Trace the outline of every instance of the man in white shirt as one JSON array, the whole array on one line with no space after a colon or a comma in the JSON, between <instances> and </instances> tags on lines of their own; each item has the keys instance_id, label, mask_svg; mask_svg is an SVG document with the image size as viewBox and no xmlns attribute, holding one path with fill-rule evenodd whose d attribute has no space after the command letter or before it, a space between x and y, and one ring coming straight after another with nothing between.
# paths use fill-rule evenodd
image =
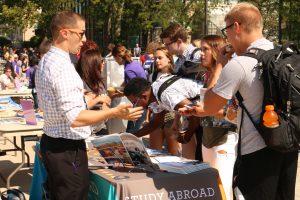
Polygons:
<instances>
[{"instance_id":1,"label":"man in white shirt","mask_svg":"<svg viewBox=\"0 0 300 200\"><path fill-rule=\"evenodd\" d=\"M256 48L268 50L273 48L273 43L264 38L262 33L263 27L262 17L260 11L253 5L249 3L237 3L225 17L226 26L222 31L235 50L237 56L228 61L227 57L226 48L223 48L219 57L219 62L223 63L223 68L219 79L215 87L207 91L205 95L204 108L200 104L196 109L196 115L201 117L204 113L209 116L214 114L220 109L239 91L244 100L243 102L252 117L255 121L259 120L262 111L263 89L262 81L259 78L259 69L256 68L257 60L243 55L248 50L252 48ZM298 152L281 153L273 150L267 147L263 139L254 126L247 115L245 113L241 127L241 109L239 108L238 115L239 129L241 129L241 152L240 165L237 170L235 181L235 194L238 199L257 200L257 199L272 200L276 199L293 200L295 195L295 184L297 169Z\"/></svg>"},{"instance_id":2,"label":"man in white shirt","mask_svg":"<svg viewBox=\"0 0 300 200\"><path fill-rule=\"evenodd\" d=\"M39 102L39 106L44 112L44 133L41 139L41 152L44 164L48 173L47 184L50 194L50 198L54 200L60 199L64 200L68 199L79 200L87 199L89 184L89 177L86 147L84 141L91 133L90 125L96 124L97 122L116 117L120 118L133 120L139 118L143 112L141 108L130 108L132 105L125 104L109 109L108 105L103 105L103 110L87 110L87 106L84 100L84 92L83 83L74 66L71 61L69 54L77 54L83 44L86 40L85 33L85 19L80 15L71 11L63 11L56 14L53 18L51 24L51 29L53 40L53 45L47 53L42 58L37 69L35 83Z\"/></svg>"},{"instance_id":3,"label":"man in white shirt","mask_svg":"<svg viewBox=\"0 0 300 200\"><path fill-rule=\"evenodd\" d=\"M4 68L4 72L0 77L1 90L10 89L15 87L14 80L12 76L12 71L11 67L7 66Z\"/></svg>"}]
</instances>

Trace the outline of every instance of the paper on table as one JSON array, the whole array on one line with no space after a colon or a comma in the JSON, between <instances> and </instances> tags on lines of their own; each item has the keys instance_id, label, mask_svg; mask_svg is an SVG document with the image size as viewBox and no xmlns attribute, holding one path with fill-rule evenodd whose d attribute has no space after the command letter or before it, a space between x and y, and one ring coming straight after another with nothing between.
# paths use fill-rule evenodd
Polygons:
<instances>
[{"instance_id":1,"label":"paper on table","mask_svg":"<svg viewBox=\"0 0 300 200\"><path fill-rule=\"evenodd\" d=\"M37 120L35 114L35 112L33 108L33 104L32 100L22 99L20 101L22 109L23 109L24 116L26 123L26 124L31 125L37 125Z\"/></svg>"}]
</instances>

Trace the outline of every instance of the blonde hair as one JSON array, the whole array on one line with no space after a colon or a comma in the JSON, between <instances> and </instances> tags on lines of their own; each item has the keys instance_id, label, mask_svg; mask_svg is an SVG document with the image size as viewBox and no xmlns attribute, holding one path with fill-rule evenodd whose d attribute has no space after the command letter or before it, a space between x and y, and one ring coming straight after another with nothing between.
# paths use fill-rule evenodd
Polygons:
<instances>
[{"instance_id":1,"label":"blonde hair","mask_svg":"<svg viewBox=\"0 0 300 200\"><path fill-rule=\"evenodd\" d=\"M203 37L201 41L201 42L205 42L206 43L211 47L212 55L212 62L214 66L216 63L217 57L219 53L220 48L225 44L225 39L222 37L218 35L208 35L204 37Z\"/></svg>"},{"instance_id":2,"label":"blonde hair","mask_svg":"<svg viewBox=\"0 0 300 200\"><path fill-rule=\"evenodd\" d=\"M225 16L225 21L229 21L231 23L237 22L241 24L241 25L247 33L258 30L262 31L263 27L263 21L262 16L258 8L252 4L247 2L237 3Z\"/></svg>"}]
</instances>

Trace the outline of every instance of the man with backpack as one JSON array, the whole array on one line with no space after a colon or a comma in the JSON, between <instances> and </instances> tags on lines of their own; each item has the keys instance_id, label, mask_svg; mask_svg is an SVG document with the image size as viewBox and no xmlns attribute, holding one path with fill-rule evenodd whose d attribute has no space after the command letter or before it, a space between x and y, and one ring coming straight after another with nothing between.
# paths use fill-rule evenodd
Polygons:
<instances>
[{"instance_id":1,"label":"man with backpack","mask_svg":"<svg viewBox=\"0 0 300 200\"><path fill-rule=\"evenodd\" d=\"M175 63L175 67L174 72L179 76L190 79L195 80L202 80L202 73L203 69L200 65L201 61L200 57L201 50L191 44L188 44L188 32L184 27L177 23L172 23L161 33L160 37L162 40L164 45L169 52L173 55L178 57ZM200 125L195 131L197 141L196 150L196 154L200 156L199 160L202 160L202 135L203 130ZM192 145L190 144L182 147L188 150L193 149ZM180 116L176 115L174 122L178 122Z\"/></svg>"},{"instance_id":2,"label":"man with backpack","mask_svg":"<svg viewBox=\"0 0 300 200\"><path fill-rule=\"evenodd\" d=\"M221 51L221 55L219 55L219 62L226 64L223 68L219 79L215 87L206 92L205 97L204 106L198 105L195 109L199 116L204 113L207 115L212 115L225 105L225 103L239 92L243 99L239 104L243 103L253 121L249 118L248 114L244 114L245 109L239 108L238 115L238 122L240 138L238 152L238 157L234 174L234 186L235 198L240 199L255 200L259 199L270 200L278 199L291 200L295 198L295 185L297 170L298 152L297 150L286 152L285 153L271 149L269 145L267 146L265 141L253 123L259 123L263 107L264 89L262 80L260 80L260 70L257 59L248 56L244 54L254 48L266 50L274 49L273 43L263 37L263 22L261 14L257 7L249 3L238 3L229 12L225 17L226 26L222 31L234 49L237 56L228 61L228 57L225 46Z\"/></svg>"},{"instance_id":3,"label":"man with backpack","mask_svg":"<svg viewBox=\"0 0 300 200\"><path fill-rule=\"evenodd\" d=\"M200 61L201 63L200 54L201 50L191 44L188 44L187 40L188 38L188 34L185 28L179 24L177 23L172 23L161 33L160 37L162 40L165 46L171 54L177 56L178 58L175 63L175 72L179 75L184 76L188 78L195 79L199 72L201 68L200 67Z\"/></svg>"}]
</instances>

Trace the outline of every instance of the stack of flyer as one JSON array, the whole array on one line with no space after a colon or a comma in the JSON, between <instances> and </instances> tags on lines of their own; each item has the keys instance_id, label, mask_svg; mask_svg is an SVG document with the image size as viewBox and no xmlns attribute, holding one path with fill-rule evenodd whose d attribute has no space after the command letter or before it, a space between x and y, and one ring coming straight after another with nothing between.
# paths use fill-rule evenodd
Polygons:
<instances>
[{"instance_id":1,"label":"stack of flyer","mask_svg":"<svg viewBox=\"0 0 300 200\"><path fill-rule=\"evenodd\" d=\"M155 157L151 157L152 164L153 163L154 163L159 166L160 169L165 171L182 174L187 174L191 173L205 169L210 168L209 164L208 163L200 162L196 160L185 159L185 158L174 156L159 156Z\"/></svg>"}]
</instances>

